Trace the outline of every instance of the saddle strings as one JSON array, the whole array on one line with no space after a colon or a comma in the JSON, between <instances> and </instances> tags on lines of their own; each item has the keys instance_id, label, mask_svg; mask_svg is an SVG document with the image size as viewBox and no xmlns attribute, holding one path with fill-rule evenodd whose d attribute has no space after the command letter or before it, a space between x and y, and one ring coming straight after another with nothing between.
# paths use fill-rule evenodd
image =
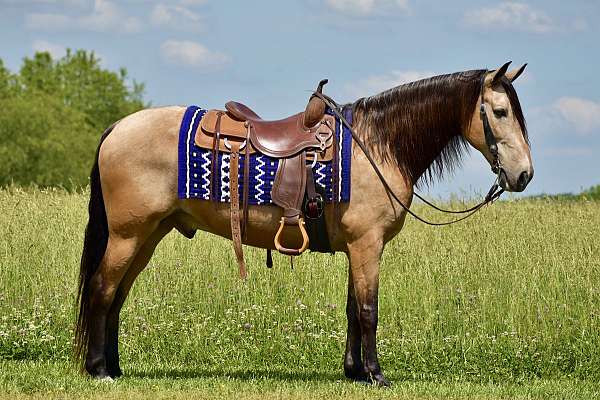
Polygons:
<instances>
[{"instance_id":1,"label":"saddle strings","mask_svg":"<svg viewBox=\"0 0 600 400\"><path fill-rule=\"evenodd\" d=\"M340 106L330 97L316 91L312 95L321 99L351 132L352 137L361 149L370 163L383 185L386 191L409 214L421 222L433 226L441 226L450 225L465 220L474 214L487 204L492 202L499 198L505 189L499 189L498 180L500 175L497 175L490 189L482 202L465 210L457 211L443 209L433 204L414 191L412 194L431 207L441 212L453 214L467 214L452 221L440 222L433 222L425 219L409 209L397 196L388 183L376 164L364 143L352 126L340 112Z\"/></svg>"}]
</instances>

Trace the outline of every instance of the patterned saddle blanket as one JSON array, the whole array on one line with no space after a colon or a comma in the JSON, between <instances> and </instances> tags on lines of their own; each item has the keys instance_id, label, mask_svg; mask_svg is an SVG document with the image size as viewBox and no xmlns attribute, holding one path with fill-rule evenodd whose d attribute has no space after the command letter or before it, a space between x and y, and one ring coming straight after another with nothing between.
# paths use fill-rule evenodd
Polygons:
<instances>
[{"instance_id":1,"label":"patterned saddle blanket","mask_svg":"<svg viewBox=\"0 0 600 400\"><path fill-rule=\"evenodd\" d=\"M216 182L220 183L213 187L214 194L210 192L212 151L195 145L195 137L201 120L207 110L195 106L190 106L186 109L181 125L179 138L178 175L178 198L185 199L213 200L230 203L230 172L229 153L219 152L217 176ZM350 198L350 188L352 145L352 139L350 131L338 119L335 132L339 145L338 169L339 173L337 181L339 187L334 192L333 183L333 160L327 161L319 161L314 165L313 170L317 190L324 194L323 198L328 202L333 202L333 194L337 192L338 196L337 202L348 202ZM273 204L271 197L271 191L280 160L257 152L250 155L249 194L248 204L253 205L266 205ZM244 182L243 170L240 168L238 176L239 193L242 193ZM244 165L245 154L241 153L239 164ZM334 115L328 110L328 115Z\"/></svg>"}]
</instances>

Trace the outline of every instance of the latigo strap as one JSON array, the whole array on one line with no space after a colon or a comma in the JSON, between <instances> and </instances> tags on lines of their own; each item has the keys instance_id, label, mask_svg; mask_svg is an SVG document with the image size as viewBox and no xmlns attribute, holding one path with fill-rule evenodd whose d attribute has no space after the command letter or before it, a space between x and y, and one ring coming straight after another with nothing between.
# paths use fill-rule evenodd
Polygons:
<instances>
[{"instance_id":1,"label":"latigo strap","mask_svg":"<svg viewBox=\"0 0 600 400\"><path fill-rule=\"evenodd\" d=\"M239 165L239 145L235 144L231 147L230 160L230 187L231 215L230 219L232 236L232 240L234 245L234 249L239 267L239 271L241 279L246 279L247 275L246 267L243 254L241 233L240 226L239 193L238 183Z\"/></svg>"}]
</instances>

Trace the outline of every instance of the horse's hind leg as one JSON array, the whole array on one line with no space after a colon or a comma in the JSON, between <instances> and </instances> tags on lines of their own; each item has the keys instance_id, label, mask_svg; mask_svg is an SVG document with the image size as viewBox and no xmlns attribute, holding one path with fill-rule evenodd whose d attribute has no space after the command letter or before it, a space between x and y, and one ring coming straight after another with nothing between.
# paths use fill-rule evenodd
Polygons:
<instances>
[{"instance_id":1,"label":"horse's hind leg","mask_svg":"<svg viewBox=\"0 0 600 400\"><path fill-rule=\"evenodd\" d=\"M98 269L90 281L89 319L89 339L85 367L90 375L97 378L105 378L109 376L106 366L105 349L106 317L120 282L134 258L140 244L139 236L122 237L111 232L108 241L105 253Z\"/></svg>"},{"instance_id":2,"label":"horse's hind leg","mask_svg":"<svg viewBox=\"0 0 600 400\"><path fill-rule=\"evenodd\" d=\"M348 321L347 331L346 346L344 358L344 372L346 377L353 380L362 381L366 380L366 376L363 365L361 355L361 333L358 308L357 304L352 273L351 268L349 268L348 279L348 288L346 309L347 323Z\"/></svg>"},{"instance_id":3,"label":"horse's hind leg","mask_svg":"<svg viewBox=\"0 0 600 400\"><path fill-rule=\"evenodd\" d=\"M149 237L141 247L120 283L107 316L106 329L106 345L105 349L106 363L108 374L114 378L121 376L122 372L119 365L118 338L120 311L136 278L139 274L147 265L152 256L157 245L173 227L173 222L165 220L158 227Z\"/></svg>"}]
</instances>

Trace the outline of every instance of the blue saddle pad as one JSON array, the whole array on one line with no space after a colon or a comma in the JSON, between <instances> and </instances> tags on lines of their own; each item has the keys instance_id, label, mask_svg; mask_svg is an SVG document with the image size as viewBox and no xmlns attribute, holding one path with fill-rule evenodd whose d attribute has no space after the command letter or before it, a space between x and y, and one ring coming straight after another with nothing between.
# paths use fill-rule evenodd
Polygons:
<instances>
[{"instance_id":1,"label":"blue saddle pad","mask_svg":"<svg viewBox=\"0 0 600 400\"><path fill-rule=\"evenodd\" d=\"M180 130L178 152L178 196L182 199L211 199L210 186L210 176L213 151L195 146L195 134L199 124L206 110L195 106L189 106L184 115ZM249 205L263 205L272 204L271 191L278 166L279 160L258 153L250 155L249 198ZM350 131L336 118L336 134L339 145L339 179L338 202L348 202L350 198L350 175L352 148L352 139ZM229 172L229 154L219 152L219 167L215 188L214 198L221 202L230 202ZM313 169L315 184L324 190L326 201L331 202L333 198L333 161L327 162L317 162ZM242 194L243 186L243 173L244 155L241 154L239 164L239 193Z\"/></svg>"}]
</instances>

